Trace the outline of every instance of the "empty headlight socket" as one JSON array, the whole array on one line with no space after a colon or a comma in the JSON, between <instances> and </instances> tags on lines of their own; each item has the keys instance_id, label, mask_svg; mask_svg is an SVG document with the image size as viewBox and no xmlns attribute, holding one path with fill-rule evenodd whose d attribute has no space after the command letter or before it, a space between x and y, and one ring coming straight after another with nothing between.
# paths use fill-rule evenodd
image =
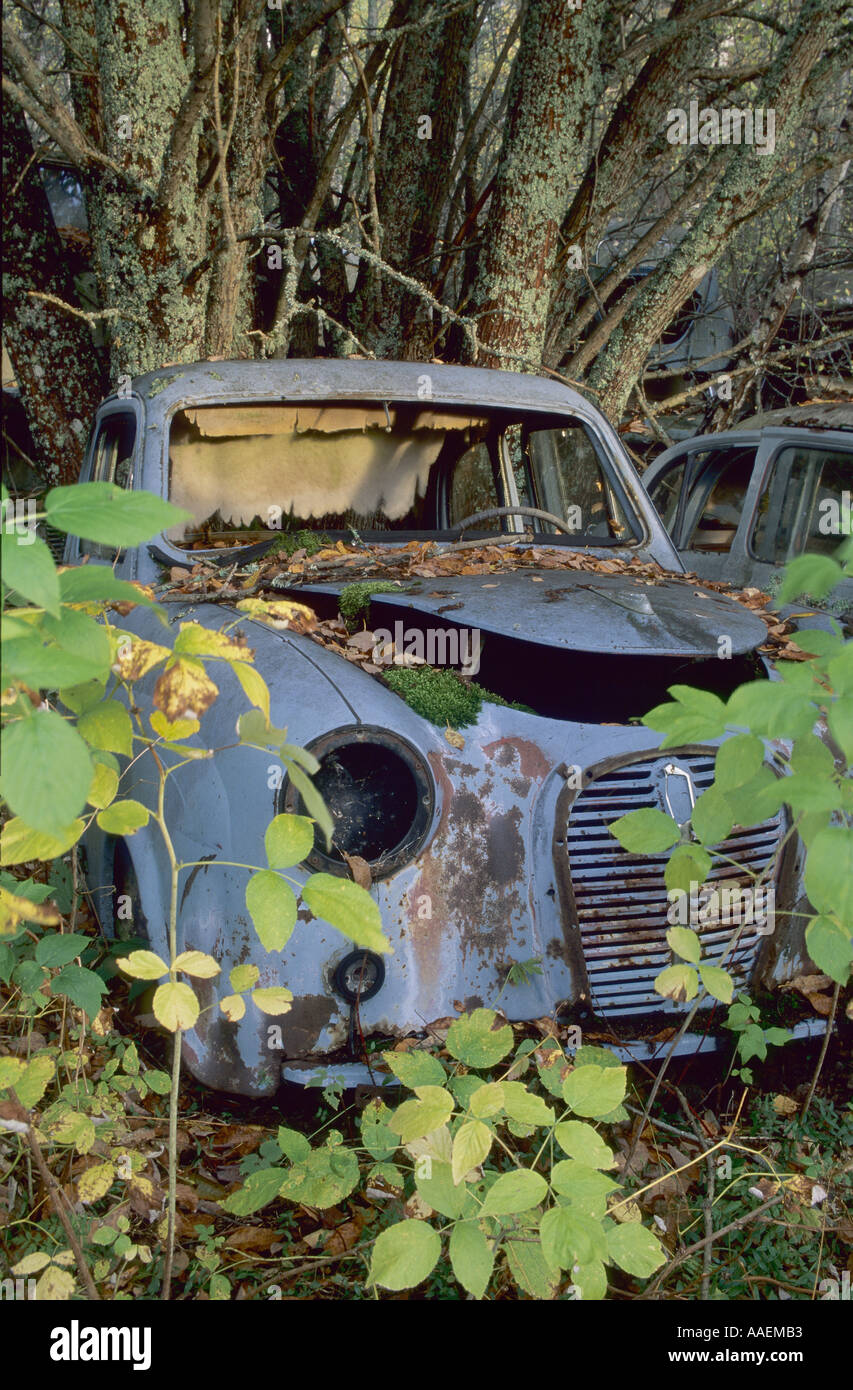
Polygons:
<instances>
[{"instance_id":1,"label":"empty headlight socket","mask_svg":"<svg viewBox=\"0 0 853 1390\"><path fill-rule=\"evenodd\" d=\"M327 853L321 832L304 863L310 868L349 878L349 867L341 852L367 860L374 880L388 877L414 858L426 838L433 821L435 798L433 779L421 754L406 740L388 729L367 725L340 727L305 746L322 764L313 781L331 813L334 824L332 851ZM300 793L288 779L279 792L279 811L307 815Z\"/></svg>"}]
</instances>

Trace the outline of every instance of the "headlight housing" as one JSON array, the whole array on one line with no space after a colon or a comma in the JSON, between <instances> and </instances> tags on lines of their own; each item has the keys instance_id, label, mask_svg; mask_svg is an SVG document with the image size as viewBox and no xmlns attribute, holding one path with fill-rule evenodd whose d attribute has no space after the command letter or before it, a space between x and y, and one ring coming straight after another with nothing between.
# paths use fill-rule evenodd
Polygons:
<instances>
[{"instance_id":1,"label":"headlight housing","mask_svg":"<svg viewBox=\"0 0 853 1390\"><path fill-rule=\"evenodd\" d=\"M320 770L312 780L331 813L334 827L332 846L327 852L324 835L318 828L314 849L305 861L310 867L349 877L349 869L343 854L362 857L370 865L373 879L387 877L416 856L432 825L435 801L433 780L427 765L416 749L396 733L374 726L359 725L340 728L306 746L320 762ZM287 780L280 793L280 810L304 815L308 814L298 790Z\"/></svg>"}]
</instances>

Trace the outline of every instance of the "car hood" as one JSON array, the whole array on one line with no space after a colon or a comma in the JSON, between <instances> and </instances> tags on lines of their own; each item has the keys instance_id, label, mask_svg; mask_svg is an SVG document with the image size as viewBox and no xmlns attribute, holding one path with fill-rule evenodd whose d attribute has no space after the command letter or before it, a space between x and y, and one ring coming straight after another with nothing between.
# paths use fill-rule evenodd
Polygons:
<instances>
[{"instance_id":1,"label":"car hood","mask_svg":"<svg viewBox=\"0 0 853 1390\"><path fill-rule=\"evenodd\" d=\"M371 622L374 629L405 619L407 611L434 618L436 626L470 627L564 650L596 653L684 657L717 656L721 636L729 637L731 654L749 653L767 639L765 623L744 606L727 597L676 579L646 580L622 574L527 569L506 573L450 576L416 581L395 594L376 594L371 601ZM309 603L311 594L340 595L343 585L319 584L300 587L298 591Z\"/></svg>"}]
</instances>

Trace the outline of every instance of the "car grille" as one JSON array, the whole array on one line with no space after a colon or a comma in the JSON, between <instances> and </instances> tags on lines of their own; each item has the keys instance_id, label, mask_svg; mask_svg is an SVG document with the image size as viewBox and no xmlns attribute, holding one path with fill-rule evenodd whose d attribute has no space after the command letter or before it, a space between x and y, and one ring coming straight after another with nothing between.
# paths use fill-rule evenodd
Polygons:
<instances>
[{"instance_id":1,"label":"car grille","mask_svg":"<svg viewBox=\"0 0 853 1390\"><path fill-rule=\"evenodd\" d=\"M673 960L666 939L668 902L663 872L670 854L639 856L627 854L607 828L611 822L631 810L659 806L651 772L661 758L636 762L596 777L578 796L569 815L567 846L578 921L591 989L591 1005L595 1012L613 1017L673 1007L654 991L654 977ZM737 828L718 849L755 874L762 872L778 846L783 824L781 814L749 830ZM749 975L762 938L752 922L744 927L735 951L726 958L725 967L741 980ZM718 964L736 925L713 921L699 927L703 963ZM714 781L714 757L673 755L691 772L697 797ZM707 883L731 886L752 881L732 864L715 863Z\"/></svg>"}]
</instances>

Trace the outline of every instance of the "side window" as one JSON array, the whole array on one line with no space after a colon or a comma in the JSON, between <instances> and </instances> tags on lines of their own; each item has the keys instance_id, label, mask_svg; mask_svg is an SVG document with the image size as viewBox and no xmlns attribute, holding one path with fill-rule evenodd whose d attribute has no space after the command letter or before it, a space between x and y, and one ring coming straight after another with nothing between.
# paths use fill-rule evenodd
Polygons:
<instances>
[{"instance_id":1,"label":"side window","mask_svg":"<svg viewBox=\"0 0 853 1390\"><path fill-rule=\"evenodd\" d=\"M480 442L465 452L456 464L450 483L449 509L451 526L455 526L463 518L500 505L491 456L486 442Z\"/></svg>"},{"instance_id":2,"label":"side window","mask_svg":"<svg viewBox=\"0 0 853 1390\"><path fill-rule=\"evenodd\" d=\"M684 483L685 465L689 456L685 455L672 463L658 479L650 491L651 499L669 534L675 539L675 525L677 517L679 500Z\"/></svg>"},{"instance_id":3,"label":"side window","mask_svg":"<svg viewBox=\"0 0 853 1390\"><path fill-rule=\"evenodd\" d=\"M831 554L837 547L842 537L850 532L850 496L853 489L853 454L792 446L783 448L775 458L759 501L752 543L753 552L757 558L769 563L782 564L804 551Z\"/></svg>"},{"instance_id":4,"label":"side window","mask_svg":"<svg viewBox=\"0 0 853 1390\"><path fill-rule=\"evenodd\" d=\"M111 482L120 487L128 488L132 482L132 466L136 435L136 419L132 413L115 413L105 417L100 425L94 444L94 455L91 480ZM114 559L117 553L116 548L87 541L80 541L80 553L108 560Z\"/></svg>"},{"instance_id":5,"label":"side window","mask_svg":"<svg viewBox=\"0 0 853 1390\"><path fill-rule=\"evenodd\" d=\"M754 449L750 447L700 455L694 464L682 531L684 539L679 548L714 554L729 553L742 515L744 499L752 476L755 456Z\"/></svg>"},{"instance_id":6,"label":"side window","mask_svg":"<svg viewBox=\"0 0 853 1390\"><path fill-rule=\"evenodd\" d=\"M602 465L593 442L584 426L579 423L532 430L528 436L528 453L537 506L564 520L571 532L576 532L579 539L588 544L604 541L630 542L640 534L626 509L621 489L617 489L614 479ZM540 528L549 533L549 524L543 521Z\"/></svg>"}]
</instances>

